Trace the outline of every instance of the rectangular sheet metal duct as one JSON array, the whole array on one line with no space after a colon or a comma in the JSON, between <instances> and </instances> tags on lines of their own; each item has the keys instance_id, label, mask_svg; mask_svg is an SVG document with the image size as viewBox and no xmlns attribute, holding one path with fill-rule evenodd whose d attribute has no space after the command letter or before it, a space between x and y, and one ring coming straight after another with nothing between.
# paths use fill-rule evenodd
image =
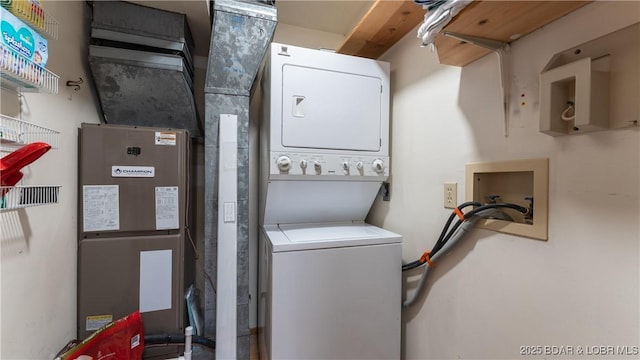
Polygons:
<instances>
[{"instance_id":1,"label":"rectangular sheet metal duct","mask_svg":"<svg viewBox=\"0 0 640 360\"><path fill-rule=\"evenodd\" d=\"M91 25L91 44L89 50L89 63L106 122L113 124L165 127L188 130L192 137L202 136L202 127L198 119L193 93L193 76L192 51L193 43L185 15L147 7L120 1L97 1L92 3L93 9L93 17Z\"/></svg>"},{"instance_id":2,"label":"rectangular sheet metal duct","mask_svg":"<svg viewBox=\"0 0 640 360\"><path fill-rule=\"evenodd\" d=\"M259 2L224 0L216 0L213 5L213 22L207 73L205 83L205 253L205 269L212 277L216 274L218 206L217 181L218 165L218 133L221 114L237 115L237 265L237 301L236 305L237 325L236 359L249 359L249 178L249 109L250 93L264 55L273 36L277 21L275 7ZM205 336L216 336L216 294L208 286L205 291Z\"/></svg>"}]
</instances>

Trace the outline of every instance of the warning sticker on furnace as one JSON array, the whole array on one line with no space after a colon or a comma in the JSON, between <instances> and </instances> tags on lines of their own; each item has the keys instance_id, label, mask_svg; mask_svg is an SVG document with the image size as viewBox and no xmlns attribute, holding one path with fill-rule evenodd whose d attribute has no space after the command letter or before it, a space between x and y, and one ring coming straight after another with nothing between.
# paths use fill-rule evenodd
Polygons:
<instances>
[{"instance_id":1,"label":"warning sticker on furnace","mask_svg":"<svg viewBox=\"0 0 640 360\"><path fill-rule=\"evenodd\" d=\"M175 146L177 137L176 132L155 132L155 145L170 145Z\"/></svg>"},{"instance_id":2,"label":"warning sticker on furnace","mask_svg":"<svg viewBox=\"0 0 640 360\"><path fill-rule=\"evenodd\" d=\"M85 330L88 331L93 331L97 330L110 323L114 320L112 315L97 315L95 316L87 316L86 319L86 323Z\"/></svg>"}]
</instances>

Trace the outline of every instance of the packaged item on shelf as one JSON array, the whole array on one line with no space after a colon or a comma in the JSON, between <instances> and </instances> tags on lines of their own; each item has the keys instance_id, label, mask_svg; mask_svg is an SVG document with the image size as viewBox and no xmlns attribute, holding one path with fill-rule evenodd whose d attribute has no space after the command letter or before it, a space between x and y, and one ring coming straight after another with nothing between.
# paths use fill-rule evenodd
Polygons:
<instances>
[{"instance_id":1,"label":"packaged item on shelf","mask_svg":"<svg viewBox=\"0 0 640 360\"><path fill-rule=\"evenodd\" d=\"M3 7L0 7L0 12L1 18L0 22L1 34L1 43L10 49L23 56L28 60L41 67L45 67L48 59L48 44L47 40L31 28L25 23Z\"/></svg>"},{"instance_id":2,"label":"packaged item on shelf","mask_svg":"<svg viewBox=\"0 0 640 360\"><path fill-rule=\"evenodd\" d=\"M26 81L26 84L31 85L43 86L47 72L44 68L35 64L12 50L7 48L5 45L0 43L0 50L3 54L0 58L0 69L5 70L11 74L10 78L14 80ZM4 71L3 72L2 76L5 77Z\"/></svg>"},{"instance_id":3,"label":"packaged item on shelf","mask_svg":"<svg viewBox=\"0 0 640 360\"><path fill-rule=\"evenodd\" d=\"M35 27L37 31L44 31L46 18L45 13L38 0L0 0L0 4L16 16L29 22Z\"/></svg>"},{"instance_id":4,"label":"packaged item on shelf","mask_svg":"<svg viewBox=\"0 0 640 360\"><path fill-rule=\"evenodd\" d=\"M19 140L19 136L18 132L14 129L10 127L0 123L0 144L7 143L15 143Z\"/></svg>"}]
</instances>

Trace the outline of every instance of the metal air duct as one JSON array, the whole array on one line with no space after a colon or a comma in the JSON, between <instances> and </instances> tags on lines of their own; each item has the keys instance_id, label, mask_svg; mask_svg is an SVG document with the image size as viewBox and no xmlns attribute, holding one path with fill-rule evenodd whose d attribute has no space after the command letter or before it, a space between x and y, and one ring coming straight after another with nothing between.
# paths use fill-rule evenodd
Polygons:
<instances>
[{"instance_id":1,"label":"metal air duct","mask_svg":"<svg viewBox=\"0 0 640 360\"><path fill-rule=\"evenodd\" d=\"M249 359L249 166L249 117L250 93L263 58L274 33L277 21L275 7L260 1L217 0L213 4L213 21L205 88L205 244L205 269L212 277L220 270L236 274L237 288L236 316L237 324L237 337L236 348L230 353L216 353L216 358L226 358ZM220 117L227 114L237 117L237 218L237 239L236 254L218 254L217 242L225 239L216 239L218 211L217 177L218 171L218 136ZM205 336L218 336L223 328L216 329L216 295L208 286L205 292ZM221 256L237 256L236 269L217 269L216 259ZM230 348L219 343L220 350Z\"/></svg>"}]
</instances>

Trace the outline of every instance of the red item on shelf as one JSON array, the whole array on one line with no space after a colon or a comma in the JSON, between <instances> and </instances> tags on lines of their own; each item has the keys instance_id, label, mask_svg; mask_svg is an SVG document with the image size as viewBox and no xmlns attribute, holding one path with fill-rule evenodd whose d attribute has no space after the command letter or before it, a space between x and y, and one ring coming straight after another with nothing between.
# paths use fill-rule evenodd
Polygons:
<instances>
[{"instance_id":1,"label":"red item on shelf","mask_svg":"<svg viewBox=\"0 0 640 360\"><path fill-rule=\"evenodd\" d=\"M141 360L144 349L144 342L143 323L140 313L136 311L125 317L108 324L95 332L88 338L56 358L56 360L72 360L76 359L81 360Z\"/></svg>"},{"instance_id":2,"label":"red item on shelf","mask_svg":"<svg viewBox=\"0 0 640 360\"><path fill-rule=\"evenodd\" d=\"M42 142L36 142L21 147L0 159L0 186L5 187L10 187L15 185L22 179L23 174L20 170L33 162L39 158L51 148L49 144ZM4 188L0 190L0 196L4 196L10 189Z\"/></svg>"},{"instance_id":3,"label":"red item on shelf","mask_svg":"<svg viewBox=\"0 0 640 360\"><path fill-rule=\"evenodd\" d=\"M22 178L23 177L23 173L19 171L17 172L13 172L8 174L2 173L1 184L3 186L13 186L19 182Z\"/></svg>"},{"instance_id":4,"label":"red item on shelf","mask_svg":"<svg viewBox=\"0 0 640 360\"><path fill-rule=\"evenodd\" d=\"M23 146L0 159L0 172L8 174L20 171L24 167L35 161L52 148L49 144L42 142L35 142Z\"/></svg>"}]
</instances>

